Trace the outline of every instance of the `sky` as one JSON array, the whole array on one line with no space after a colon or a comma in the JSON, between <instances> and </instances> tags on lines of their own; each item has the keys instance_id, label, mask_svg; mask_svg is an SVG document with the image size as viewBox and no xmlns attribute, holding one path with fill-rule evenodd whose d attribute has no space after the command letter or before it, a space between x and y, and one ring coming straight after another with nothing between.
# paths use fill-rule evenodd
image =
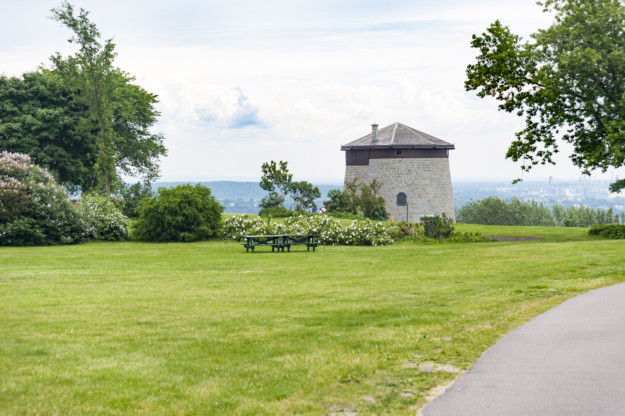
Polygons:
<instances>
[{"instance_id":1,"label":"sky","mask_svg":"<svg viewBox=\"0 0 625 416\"><path fill-rule=\"evenodd\" d=\"M113 38L117 50L116 66L136 77L136 82L149 92L159 95L158 110L162 113L153 130L164 134L168 155L161 160L161 181L258 180L263 162L285 160L295 179L331 183L341 182L345 171L345 156L340 147L369 133L373 122L383 127L398 121L456 145L449 158L452 179L487 179L496 180L558 178L578 178L581 172L568 159L569 148L563 146L555 166L544 166L523 175L520 165L504 158L507 148L524 123L517 116L498 111L494 99L482 99L464 89L466 66L476 59L470 44L472 34L480 34L497 18L527 40L537 29L547 27L553 19L531 0L427 0L270 0L262 1L240 0L149 0L73 1L74 7L87 9L105 39ZM67 42L72 33L50 17L50 10L62 3L56 0L3 1L3 23L0 27L0 75L17 76L47 64L52 53L73 54L77 49ZM597 178L625 177L624 169L593 175Z\"/></svg>"}]
</instances>

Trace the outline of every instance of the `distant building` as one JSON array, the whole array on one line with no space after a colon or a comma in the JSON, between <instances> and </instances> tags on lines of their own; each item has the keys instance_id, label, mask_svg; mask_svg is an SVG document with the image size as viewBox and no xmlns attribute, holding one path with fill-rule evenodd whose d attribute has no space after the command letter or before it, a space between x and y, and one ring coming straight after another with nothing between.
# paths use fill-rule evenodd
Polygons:
<instances>
[{"instance_id":1,"label":"distant building","mask_svg":"<svg viewBox=\"0 0 625 416\"><path fill-rule=\"evenodd\" d=\"M351 181L357 178L360 183L370 183L374 178L383 184L380 193L385 200L387 210L396 221L419 222L422 216L446 213L448 217L455 218L451 179L448 160L449 150L455 149L454 145L400 123L396 123L378 130L378 124L372 124L372 133L342 146L341 150L346 152L346 167L345 182Z\"/></svg>"}]
</instances>

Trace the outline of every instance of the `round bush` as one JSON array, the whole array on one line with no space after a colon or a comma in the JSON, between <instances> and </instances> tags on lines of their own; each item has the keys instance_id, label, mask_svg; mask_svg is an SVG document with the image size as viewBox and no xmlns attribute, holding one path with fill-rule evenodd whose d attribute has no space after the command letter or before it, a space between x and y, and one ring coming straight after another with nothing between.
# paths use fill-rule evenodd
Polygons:
<instances>
[{"instance_id":1,"label":"round bush","mask_svg":"<svg viewBox=\"0 0 625 416\"><path fill-rule=\"evenodd\" d=\"M77 243L85 240L88 235L86 222L82 216L69 199L68 195L62 187L56 184L54 177L46 170L36 166L28 155L3 151L0 155L0 245L44 245Z\"/></svg>"},{"instance_id":2,"label":"round bush","mask_svg":"<svg viewBox=\"0 0 625 416\"><path fill-rule=\"evenodd\" d=\"M153 198L145 200L140 209L140 215L133 229L133 237L141 240L152 241L173 241L188 242L208 239L218 235L223 208L211 194L210 189L199 184L194 186L190 185L180 185L173 188L161 188Z\"/></svg>"}]
</instances>

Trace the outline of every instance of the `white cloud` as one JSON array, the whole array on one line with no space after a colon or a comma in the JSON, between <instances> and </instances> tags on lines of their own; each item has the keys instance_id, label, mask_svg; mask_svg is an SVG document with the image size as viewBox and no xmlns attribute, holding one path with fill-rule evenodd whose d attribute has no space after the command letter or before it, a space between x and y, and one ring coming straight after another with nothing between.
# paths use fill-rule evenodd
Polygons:
<instances>
[{"instance_id":1,"label":"white cloud","mask_svg":"<svg viewBox=\"0 0 625 416\"><path fill-rule=\"evenodd\" d=\"M159 96L162 115L157 129L165 134L169 155L162 163L163 179L201 179L220 176L258 177L263 161L285 159L297 177L343 177L344 157L339 146L368 133L372 122L384 125L399 121L456 144L450 160L453 176L509 178L520 175L519 167L504 158L507 147L522 123L516 117L498 112L494 101L478 99L464 90L465 67L476 56L469 46L471 34L482 31L497 18L510 25L513 31L526 36L551 21L533 1L503 0L443 0L436 2L421 0L345 0L238 2L187 0L175 2L162 0L110 1L83 0L79 6L88 9L105 38L113 37L118 47L118 66L137 76L140 85ZM0 71L13 76L33 69L56 50L69 54L73 47L65 42L70 32L45 17L61 1L35 0L27 2L16 2L3 9L3 24L0 28ZM535 175L574 176L579 172L566 160L556 168L539 168Z\"/></svg>"}]
</instances>

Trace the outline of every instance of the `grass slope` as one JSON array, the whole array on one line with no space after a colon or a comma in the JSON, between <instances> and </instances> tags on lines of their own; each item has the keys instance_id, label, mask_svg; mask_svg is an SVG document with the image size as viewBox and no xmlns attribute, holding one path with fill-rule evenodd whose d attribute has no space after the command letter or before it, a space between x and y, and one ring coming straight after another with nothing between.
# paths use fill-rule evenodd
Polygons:
<instances>
[{"instance_id":1,"label":"grass slope","mask_svg":"<svg viewBox=\"0 0 625 416\"><path fill-rule=\"evenodd\" d=\"M625 280L624 241L591 240L582 229L526 227L493 227L458 225L458 231L479 231L487 235L533 235L545 240L509 243L437 244L401 244L385 247L320 247L316 253L246 253L238 243L210 242L187 244L93 243L73 247L0 248L0 414L52 415L201 414L232 415L321 414L349 412L364 414L414 414L429 390L456 377L453 369L467 370L475 359L501 336L541 312L580 292Z\"/></svg>"}]
</instances>

